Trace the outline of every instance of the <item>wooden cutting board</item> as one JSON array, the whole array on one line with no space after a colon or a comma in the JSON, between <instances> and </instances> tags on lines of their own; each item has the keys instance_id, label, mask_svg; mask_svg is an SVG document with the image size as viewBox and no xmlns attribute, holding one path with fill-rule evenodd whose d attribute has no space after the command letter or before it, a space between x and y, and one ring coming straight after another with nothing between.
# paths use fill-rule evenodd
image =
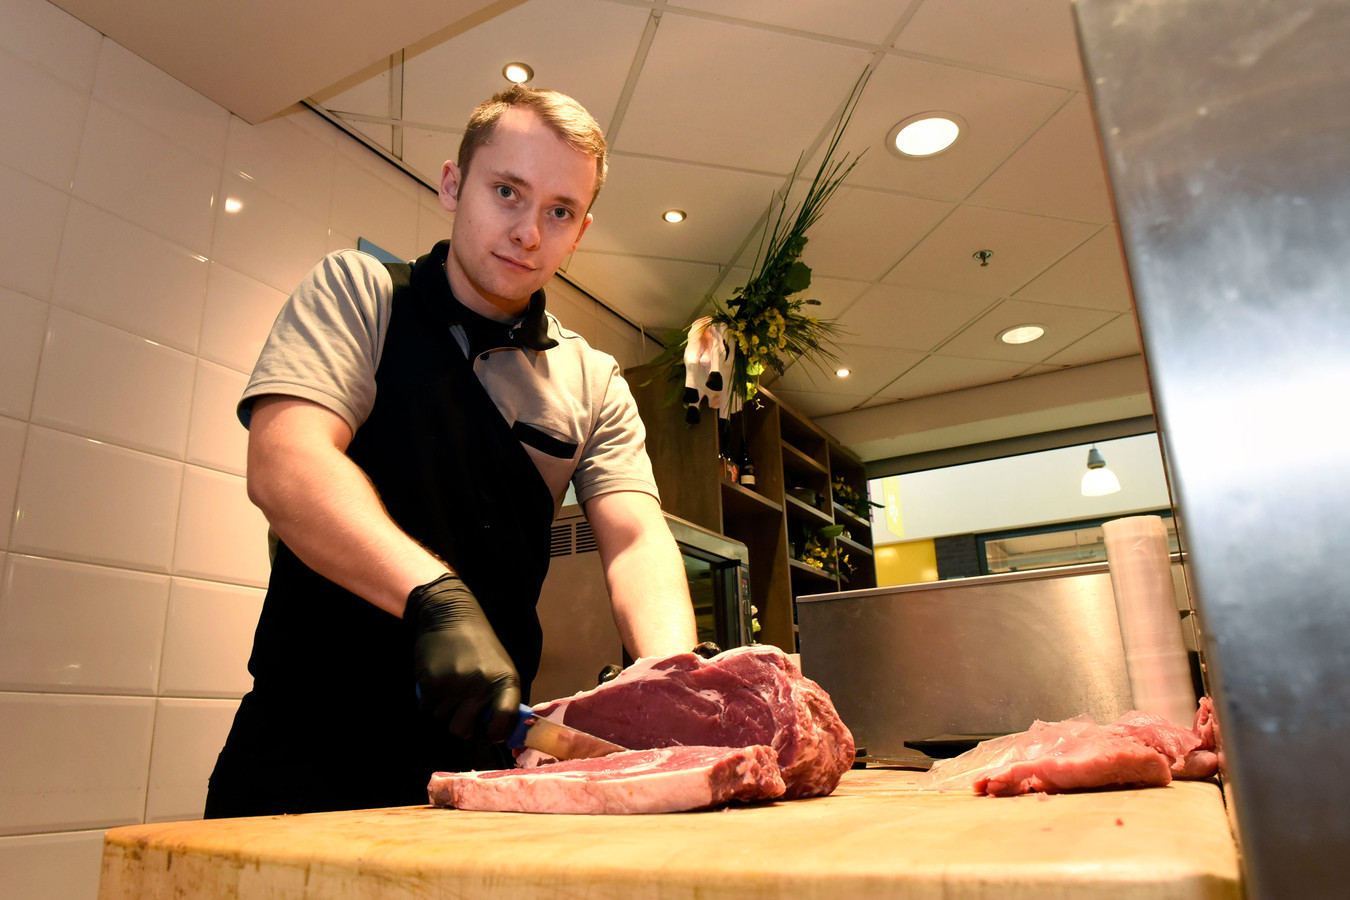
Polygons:
<instances>
[{"instance_id":1,"label":"wooden cutting board","mask_svg":"<svg viewBox=\"0 0 1350 900\"><path fill-rule=\"evenodd\" d=\"M1162 788L1000 798L913 791L915 772L890 769L851 770L830 797L695 813L601 817L468 812L420 807L128 826L106 833L99 900L153 900L183 897L354 900L428 900L432 898L532 898L754 900L761 898L932 898L936 900L1084 898L1156 900L1241 897L1238 858L1218 786L1181 782Z\"/></svg>"}]
</instances>

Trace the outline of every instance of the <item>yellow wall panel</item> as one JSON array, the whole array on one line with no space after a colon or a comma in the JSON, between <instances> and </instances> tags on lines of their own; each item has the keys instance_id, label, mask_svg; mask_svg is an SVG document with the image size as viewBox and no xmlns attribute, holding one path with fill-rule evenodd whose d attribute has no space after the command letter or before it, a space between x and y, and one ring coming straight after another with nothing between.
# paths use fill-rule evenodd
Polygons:
<instances>
[{"instance_id":1,"label":"yellow wall panel","mask_svg":"<svg viewBox=\"0 0 1350 900\"><path fill-rule=\"evenodd\" d=\"M878 586L895 585L938 581L935 546L932 539L912 541L879 545L874 548Z\"/></svg>"}]
</instances>

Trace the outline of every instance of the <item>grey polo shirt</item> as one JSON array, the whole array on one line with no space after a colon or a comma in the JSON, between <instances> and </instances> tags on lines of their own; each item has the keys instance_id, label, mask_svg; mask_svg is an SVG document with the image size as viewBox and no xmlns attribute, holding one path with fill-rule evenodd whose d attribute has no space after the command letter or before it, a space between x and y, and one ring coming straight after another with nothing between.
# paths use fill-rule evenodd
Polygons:
<instances>
[{"instance_id":1,"label":"grey polo shirt","mask_svg":"<svg viewBox=\"0 0 1350 900\"><path fill-rule=\"evenodd\" d=\"M516 347L495 348L474 358L473 369L508 424L524 423L561 443L548 452L523 443L560 507L570 480L579 503L608 492L633 490L659 497L645 449L645 431L629 388L614 357L592 348L580 335L565 329L547 312L547 333L558 345L542 352ZM355 434L372 409L376 390L375 376L389 322L393 286L387 269L377 259L359 251L345 250L327 255L302 282L280 311L238 406L239 419L247 427L254 398L279 393L316 402L342 417ZM461 326L454 325L450 331L467 354L467 339ZM559 456L561 445L576 446L570 457Z\"/></svg>"}]
</instances>

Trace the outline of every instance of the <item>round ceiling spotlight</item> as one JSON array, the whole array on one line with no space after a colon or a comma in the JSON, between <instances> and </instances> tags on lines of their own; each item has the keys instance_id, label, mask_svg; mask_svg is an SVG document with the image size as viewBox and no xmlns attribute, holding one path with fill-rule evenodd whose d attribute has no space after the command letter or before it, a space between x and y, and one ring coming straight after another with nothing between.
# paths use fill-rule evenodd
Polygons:
<instances>
[{"instance_id":1,"label":"round ceiling spotlight","mask_svg":"<svg viewBox=\"0 0 1350 900\"><path fill-rule=\"evenodd\" d=\"M936 155L951 147L965 129L964 119L952 113L932 111L918 114L905 119L894 126L888 134L886 145L890 152L901 157L920 158Z\"/></svg>"},{"instance_id":2,"label":"round ceiling spotlight","mask_svg":"<svg viewBox=\"0 0 1350 900\"><path fill-rule=\"evenodd\" d=\"M851 373L850 369L846 367L841 367L835 371L836 376L840 378L844 378L848 377Z\"/></svg>"},{"instance_id":3,"label":"round ceiling spotlight","mask_svg":"<svg viewBox=\"0 0 1350 900\"><path fill-rule=\"evenodd\" d=\"M534 71L530 66L522 62L510 62L501 70L505 78L512 83L519 84L525 83L531 80L534 76Z\"/></svg>"},{"instance_id":4,"label":"round ceiling spotlight","mask_svg":"<svg viewBox=\"0 0 1350 900\"><path fill-rule=\"evenodd\" d=\"M1045 334L1045 327L1034 324L1023 324L1006 329L999 333L999 340L1006 344L1017 345L1029 343L1039 339Z\"/></svg>"},{"instance_id":5,"label":"round ceiling spotlight","mask_svg":"<svg viewBox=\"0 0 1350 900\"><path fill-rule=\"evenodd\" d=\"M687 217L686 211L678 209L668 209L662 213L662 218L665 222L673 224L683 222Z\"/></svg>"}]
</instances>

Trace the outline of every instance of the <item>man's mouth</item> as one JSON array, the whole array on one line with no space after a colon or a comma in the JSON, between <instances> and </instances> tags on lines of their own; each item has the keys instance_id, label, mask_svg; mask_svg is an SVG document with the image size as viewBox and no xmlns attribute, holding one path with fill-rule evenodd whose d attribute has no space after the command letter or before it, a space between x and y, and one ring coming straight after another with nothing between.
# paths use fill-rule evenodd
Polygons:
<instances>
[{"instance_id":1,"label":"man's mouth","mask_svg":"<svg viewBox=\"0 0 1350 900\"><path fill-rule=\"evenodd\" d=\"M524 272L531 272L535 270L534 266L511 257L498 254L494 254L497 258L511 267Z\"/></svg>"}]
</instances>

